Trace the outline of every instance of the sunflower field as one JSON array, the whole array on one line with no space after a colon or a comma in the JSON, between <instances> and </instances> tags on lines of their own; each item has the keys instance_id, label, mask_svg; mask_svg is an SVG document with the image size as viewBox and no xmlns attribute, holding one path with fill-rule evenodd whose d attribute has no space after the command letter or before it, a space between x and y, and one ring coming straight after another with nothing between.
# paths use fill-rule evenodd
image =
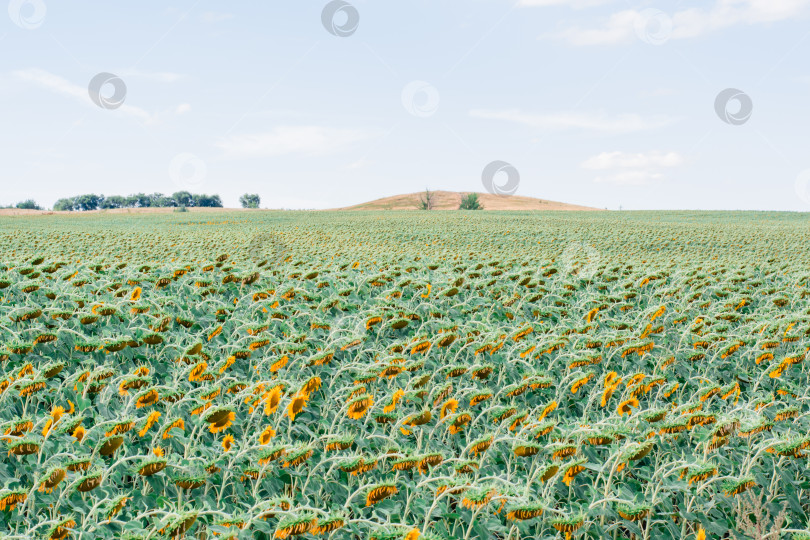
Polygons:
<instances>
[{"instance_id":1,"label":"sunflower field","mask_svg":"<svg viewBox=\"0 0 810 540\"><path fill-rule=\"evenodd\" d=\"M304 212L195 212L186 214L119 214L53 215L0 218L0 539L313 538L386 540L564 538L810 538L810 249L810 223L804 215L758 213Z\"/></svg>"}]
</instances>

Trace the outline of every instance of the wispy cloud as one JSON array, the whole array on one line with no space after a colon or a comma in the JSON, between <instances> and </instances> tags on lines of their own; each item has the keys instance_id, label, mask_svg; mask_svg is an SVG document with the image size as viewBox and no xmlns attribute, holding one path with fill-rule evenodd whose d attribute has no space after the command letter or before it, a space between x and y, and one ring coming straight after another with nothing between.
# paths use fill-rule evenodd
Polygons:
<instances>
[{"instance_id":1,"label":"wispy cloud","mask_svg":"<svg viewBox=\"0 0 810 540\"><path fill-rule=\"evenodd\" d=\"M605 183L617 185L646 185L664 178L664 174L659 169L678 167L683 164L684 158L676 152L666 152L654 151L637 153L615 152L603 152L588 159L582 164L582 168L590 170L613 171L597 177L593 180L598 183Z\"/></svg>"},{"instance_id":2,"label":"wispy cloud","mask_svg":"<svg viewBox=\"0 0 810 540\"><path fill-rule=\"evenodd\" d=\"M617 0L520 0L518 5L522 7L536 7L541 6L545 7L550 6L566 6L578 9L607 4Z\"/></svg>"},{"instance_id":3,"label":"wispy cloud","mask_svg":"<svg viewBox=\"0 0 810 540\"><path fill-rule=\"evenodd\" d=\"M628 153L616 151L614 152L604 152L590 158L582 164L583 168L594 170L601 170L617 168L638 168L661 167L675 167L681 165L684 161L682 156L675 152L671 152L665 153L656 151L644 153Z\"/></svg>"},{"instance_id":4,"label":"wispy cloud","mask_svg":"<svg viewBox=\"0 0 810 540\"><path fill-rule=\"evenodd\" d=\"M116 70L116 74L122 77L131 78L141 78L157 82L168 83L176 82L184 78L183 74L171 72L147 72L135 69Z\"/></svg>"},{"instance_id":5,"label":"wispy cloud","mask_svg":"<svg viewBox=\"0 0 810 540\"><path fill-rule=\"evenodd\" d=\"M77 85L63 78L46 71L36 68L23 69L12 72L12 76L19 81L26 82L62 95L70 97L83 103L88 106L95 107L90 99L87 87ZM123 104L116 110L122 113L136 118L147 123L153 121L155 116L142 109L134 106Z\"/></svg>"},{"instance_id":6,"label":"wispy cloud","mask_svg":"<svg viewBox=\"0 0 810 540\"><path fill-rule=\"evenodd\" d=\"M688 8L665 14L671 19L672 25L671 39L685 39L698 37L733 26L766 24L784 21L807 13L810 5L810 0L716 0L711 7ZM627 9L611 13L599 26L586 26L574 25L546 37L560 39L579 46L598 45L609 45L632 42L637 39L637 29L645 26L648 15L643 11L632 9ZM584 7L582 2L573 2L550 0L523 0L523 5L570 5L574 7Z\"/></svg>"},{"instance_id":7,"label":"wispy cloud","mask_svg":"<svg viewBox=\"0 0 810 540\"><path fill-rule=\"evenodd\" d=\"M525 125L535 128L554 131L575 129L606 133L628 133L662 128L674 123L676 119L663 115L659 115L647 117L636 114L629 114L609 115L605 113L591 113L567 112L548 114L535 114L523 112L517 109L497 110L477 109L470 111L470 116L475 118L506 121Z\"/></svg>"},{"instance_id":8,"label":"wispy cloud","mask_svg":"<svg viewBox=\"0 0 810 540\"><path fill-rule=\"evenodd\" d=\"M296 154L301 155L322 155L334 153L371 137L371 133L362 130L342 129L320 126L279 126L271 131L262 133L235 135L218 141L216 145L228 158L264 157Z\"/></svg>"},{"instance_id":9,"label":"wispy cloud","mask_svg":"<svg viewBox=\"0 0 810 540\"><path fill-rule=\"evenodd\" d=\"M624 171L604 176L595 177L594 182L623 186L639 186L648 185L663 178L663 174L644 170L638 171Z\"/></svg>"}]
</instances>

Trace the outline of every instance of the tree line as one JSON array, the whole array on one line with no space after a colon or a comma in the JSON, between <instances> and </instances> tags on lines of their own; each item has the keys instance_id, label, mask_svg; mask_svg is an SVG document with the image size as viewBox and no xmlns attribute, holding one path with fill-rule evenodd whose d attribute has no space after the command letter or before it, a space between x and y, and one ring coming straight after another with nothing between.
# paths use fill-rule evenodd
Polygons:
<instances>
[{"instance_id":1,"label":"tree line","mask_svg":"<svg viewBox=\"0 0 810 540\"><path fill-rule=\"evenodd\" d=\"M142 193L126 196L115 195L107 197L103 195L87 194L57 200L53 207L54 211L86 211L102 209L133 208L184 207L222 207L223 205L219 195L192 194L186 191L180 191L168 196L159 193L147 194Z\"/></svg>"},{"instance_id":2,"label":"tree line","mask_svg":"<svg viewBox=\"0 0 810 540\"><path fill-rule=\"evenodd\" d=\"M103 209L134 208L151 208L170 207L181 208L204 207L224 207L219 195L195 194L185 191L180 191L168 196L160 193L147 194L141 193L125 196L108 196L93 194L86 194L57 200L53 207L53 211L87 211ZM243 194L239 200L243 208L259 208L260 198L258 194ZM33 199L29 199L9 208L37 210L44 210Z\"/></svg>"}]
</instances>

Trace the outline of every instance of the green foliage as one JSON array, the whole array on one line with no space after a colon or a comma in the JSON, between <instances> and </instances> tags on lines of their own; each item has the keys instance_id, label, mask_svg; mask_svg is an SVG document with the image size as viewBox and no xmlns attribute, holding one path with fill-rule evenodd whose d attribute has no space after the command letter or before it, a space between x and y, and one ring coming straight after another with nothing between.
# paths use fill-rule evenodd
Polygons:
<instances>
[{"instance_id":1,"label":"green foliage","mask_svg":"<svg viewBox=\"0 0 810 540\"><path fill-rule=\"evenodd\" d=\"M43 210L33 199L29 199L24 201L17 203L16 208L18 209L39 210Z\"/></svg>"},{"instance_id":2,"label":"green foliage","mask_svg":"<svg viewBox=\"0 0 810 540\"><path fill-rule=\"evenodd\" d=\"M244 208L250 208L254 209L259 208L260 202L260 196L257 194L246 194L241 195L239 201L243 209Z\"/></svg>"},{"instance_id":3,"label":"green foliage","mask_svg":"<svg viewBox=\"0 0 810 540\"><path fill-rule=\"evenodd\" d=\"M419 209L424 210L433 210L435 203L435 194L431 191L426 188L425 193L420 196Z\"/></svg>"},{"instance_id":4,"label":"green foliage","mask_svg":"<svg viewBox=\"0 0 810 540\"><path fill-rule=\"evenodd\" d=\"M806 355L810 342L810 253L804 247L802 215L699 213L614 214L440 213L201 212L192 214L48 216L0 218L0 445L0 536L109 538L226 537L236 532L245 537L415 538L517 538L585 537L694 538L701 527L709 538L733 533L754 537L764 524L798 536L807 529L810 371Z\"/></svg>"},{"instance_id":5,"label":"green foliage","mask_svg":"<svg viewBox=\"0 0 810 540\"><path fill-rule=\"evenodd\" d=\"M185 207L223 207L222 202L219 195L191 194L185 191L180 191L168 196L158 193L149 194L139 193L124 197L116 195L107 197L100 195L90 194L60 199L54 204L54 211L83 211L101 209L138 208Z\"/></svg>"},{"instance_id":6,"label":"green foliage","mask_svg":"<svg viewBox=\"0 0 810 540\"><path fill-rule=\"evenodd\" d=\"M460 210L483 210L483 206L480 204L478 194L476 193L471 193L462 197L461 203L459 207Z\"/></svg>"}]
</instances>

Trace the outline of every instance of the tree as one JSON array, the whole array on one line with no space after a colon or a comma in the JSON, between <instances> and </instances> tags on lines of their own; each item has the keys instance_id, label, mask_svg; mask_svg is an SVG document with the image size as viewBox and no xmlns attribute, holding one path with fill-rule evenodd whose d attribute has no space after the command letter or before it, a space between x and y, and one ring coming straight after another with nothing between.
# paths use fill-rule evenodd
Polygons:
<instances>
[{"instance_id":1,"label":"tree","mask_svg":"<svg viewBox=\"0 0 810 540\"><path fill-rule=\"evenodd\" d=\"M245 193L247 194L242 195L239 200L242 208L259 208L260 202L260 196L257 194L249 194Z\"/></svg>"},{"instance_id":2,"label":"tree","mask_svg":"<svg viewBox=\"0 0 810 540\"><path fill-rule=\"evenodd\" d=\"M59 199L54 205L54 211L83 211L101 209L128 208L173 207L223 207L220 195L192 194L185 191L181 191L169 196L159 193L148 194L138 193L124 197L118 195L107 197L103 195L85 194L70 198ZM29 200L18 203L17 208L39 208L33 200ZM247 197L256 197L255 201L257 206L259 201L258 196L246 194Z\"/></svg>"},{"instance_id":3,"label":"tree","mask_svg":"<svg viewBox=\"0 0 810 540\"><path fill-rule=\"evenodd\" d=\"M127 207L133 207L144 208L152 206L152 197L143 193L138 193L127 197Z\"/></svg>"},{"instance_id":4,"label":"tree","mask_svg":"<svg viewBox=\"0 0 810 540\"><path fill-rule=\"evenodd\" d=\"M115 196L105 197L99 204L99 209L111 209L124 208L127 202L125 198L121 196L113 195Z\"/></svg>"},{"instance_id":5,"label":"tree","mask_svg":"<svg viewBox=\"0 0 810 540\"><path fill-rule=\"evenodd\" d=\"M461 203L459 207L460 210L483 210L483 206L479 202L478 193L471 193L462 197Z\"/></svg>"},{"instance_id":6,"label":"tree","mask_svg":"<svg viewBox=\"0 0 810 540\"><path fill-rule=\"evenodd\" d=\"M172 194L172 199L174 199L176 206L181 207L188 207L193 206L193 198L192 194L187 191L180 191Z\"/></svg>"},{"instance_id":7,"label":"tree","mask_svg":"<svg viewBox=\"0 0 810 540\"><path fill-rule=\"evenodd\" d=\"M74 211L74 198L63 198L56 201L53 208L56 211Z\"/></svg>"},{"instance_id":8,"label":"tree","mask_svg":"<svg viewBox=\"0 0 810 540\"><path fill-rule=\"evenodd\" d=\"M99 195L91 194L84 195L80 195L74 199L74 210L89 211L98 209L100 203L104 197Z\"/></svg>"},{"instance_id":9,"label":"tree","mask_svg":"<svg viewBox=\"0 0 810 540\"><path fill-rule=\"evenodd\" d=\"M432 210L434 207L434 193L430 191L426 188L425 192L420 198L420 209L425 210Z\"/></svg>"},{"instance_id":10,"label":"tree","mask_svg":"<svg viewBox=\"0 0 810 540\"><path fill-rule=\"evenodd\" d=\"M151 207L173 207L177 206L176 202L173 197L168 197L160 193L154 193L149 196L151 203Z\"/></svg>"},{"instance_id":11,"label":"tree","mask_svg":"<svg viewBox=\"0 0 810 540\"><path fill-rule=\"evenodd\" d=\"M221 207L223 206L219 195L211 195L211 196L203 194L198 195L196 193L193 197L193 206L198 207Z\"/></svg>"},{"instance_id":12,"label":"tree","mask_svg":"<svg viewBox=\"0 0 810 540\"><path fill-rule=\"evenodd\" d=\"M29 199L24 201L17 203L16 207L17 209L38 210L43 210L33 199Z\"/></svg>"}]
</instances>

